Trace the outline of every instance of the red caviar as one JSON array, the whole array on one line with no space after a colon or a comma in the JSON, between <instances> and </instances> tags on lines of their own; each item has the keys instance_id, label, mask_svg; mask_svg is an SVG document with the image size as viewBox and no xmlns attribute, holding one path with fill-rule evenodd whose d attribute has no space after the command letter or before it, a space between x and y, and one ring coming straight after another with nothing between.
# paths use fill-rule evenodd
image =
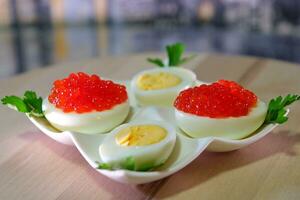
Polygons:
<instances>
[{"instance_id":1,"label":"red caviar","mask_svg":"<svg viewBox=\"0 0 300 200\"><path fill-rule=\"evenodd\" d=\"M187 89L181 92L174 102L174 106L179 110L187 113L213 118L218 118L235 117L246 116L250 111L257 103L257 96L252 92L244 88L235 82L226 80L220 80L216 82L209 85L205 84L195 87Z\"/></svg>"},{"instance_id":2,"label":"red caviar","mask_svg":"<svg viewBox=\"0 0 300 200\"><path fill-rule=\"evenodd\" d=\"M53 104L58 108L62 110L67 113L69 112L84 113L94 111L102 111L112 109L116 105L120 104L126 101L128 98L125 86L115 83L109 80L101 80L100 76L94 75L89 75L82 72L76 73L71 73L68 77L61 80L56 80L53 84L50 95L48 97L49 102Z\"/></svg>"}]
</instances>

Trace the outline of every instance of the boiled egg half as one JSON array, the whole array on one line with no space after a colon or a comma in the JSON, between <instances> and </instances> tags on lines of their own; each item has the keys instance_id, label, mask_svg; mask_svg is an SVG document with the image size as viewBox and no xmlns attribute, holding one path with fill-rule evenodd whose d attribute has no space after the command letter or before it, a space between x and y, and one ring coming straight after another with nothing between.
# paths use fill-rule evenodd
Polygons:
<instances>
[{"instance_id":1,"label":"boiled egg half","mask_svg":"<svg viewBox=\"0 0 300 200\"><path fill-rule=\"evenodd\" d=\"M43 111L48 121L56 128L63 131L72 131L89 134L102 133L107 132L114 128L123 122L129 113L130 108L127 94L125 86L111 82L113 81L99 79L98 75L89 75L82 72L70 74L67 78L55 81L50 94L43 102Z\"/></svg>"},{"instance_id":2,"label":"boiled egg half","mask_svg":"<svg viewBox=\"0 0 300 200\"><path fill-rule=\"evenodd\" d=\"M267 107L265 103L258 99L255 94L232 81L222 80L209 85L205 84L182 91L176 99L174 104L175 108L175 116L178 126L187 134L192 137L198 138L199 137L211 137L209 136L220 137L230 139L239 139L244 138L251 134L261 126L265 119L267 111Z\"/></svg>"},{"instance_id":3,"label":"boiled egg half","mask_svg":"<svg viewBox=\"0 0 300 200\"><path fill-rule=\"evenodd\" d=\"M135 97L139 105L145 106L149 105L166 106L171 106L177 96L181 90L185 89L194 85L196 80L196 74L190 70L182 68L172 67L164 67L162 68L157 68L153 69L145 70L139 73L134 76L131 82L131 87Z\"/></svg>"},{"instance_id":4,"label":"boiled egg half","mask_svg":"<svg viewBox=\"0 0 300 200\"><path fill-rule=\"evenodd\" d=\"M121 125L115 129L107 136L99 147L99 154L102 161L109 164L114 169L128 169L124 166L129 159L133 161L133 167L129 170L142 171L147 171L161 165L166 162L174 147L176 140L176 132L172 125L164 122L156 121L150 121L146 122L133 122Z\"/></svg>"}]
</instances>

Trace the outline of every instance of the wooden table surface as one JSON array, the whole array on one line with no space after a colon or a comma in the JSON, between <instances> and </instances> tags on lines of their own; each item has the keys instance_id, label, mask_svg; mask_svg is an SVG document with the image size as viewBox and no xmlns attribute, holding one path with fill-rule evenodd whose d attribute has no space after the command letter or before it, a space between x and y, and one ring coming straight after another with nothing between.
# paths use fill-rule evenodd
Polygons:
<instances>
[{"instance_id":1,"label":"wooden table surface","mask_svg":"<svg viewBox=\"0 0 300 200\"><path fill-rule=\"evenodd\" d=\"M218 153L204 152L196 160L179 172L165 179L151 183L137 186L121 184L113 181L99 174L87 164L75 147L62 145L49 138L32 125L26 117L3 106L0 107L0 199L6 200L17 199L27 200L41 199L45 200L60 199L127 199L131 200L138 199L241 199L245 200L254 199L273 199L300 199L300 103L292 106L289 121L258 142L240 150L227 153ZM300 93L300 65L260 58L246 57L237 57L209 54L202 54L185 66L194 70L201 81L214 81L220 79L231 79L254 91L260 98L266 101L275 96L290 93ZM100 58L86 61L62 64L44 69L35 70L28 73L5 80L0 80L0 96L15 94L21 95L25 90L30 89L37 91L41 95L46 96L54 80L65 76L74 71L82 71L90 73L96 73L108 78L121 80L130 79L134 74L143 69L153 67L144 60L149 55L140 54L129 56ZM156 56L161 54L152 54Z\"/></svg>"}]
</instances>

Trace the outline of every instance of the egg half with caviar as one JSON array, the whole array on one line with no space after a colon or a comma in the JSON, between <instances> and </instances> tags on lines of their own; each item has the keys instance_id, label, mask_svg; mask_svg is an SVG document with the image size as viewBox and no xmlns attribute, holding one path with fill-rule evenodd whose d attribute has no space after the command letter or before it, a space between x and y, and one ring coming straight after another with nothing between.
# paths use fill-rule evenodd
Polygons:
<instances>
[{"instance_id":1,"label":"egg half with caviar","mask_svg":"<svg viewBox=\"0 0 300 200\"><path fill-rule=\"evenodd\" d=\"M157 68L143 71L134 76L131 82L131 87L138 104L144 106L149 105L168 106L172 106L175 99L181 90L185 89L194 85L196 80L196 75L190 70L182 68L170 67L166 67L162 68Z\"/></svg>"},{"instance_id":2,"label":"egg half with caviar","mask_svg":"<svg viewBox=\"0 0 300 200\"><path fill-rule=\"evenodd\" d=\"M129 169L124 167L128 159L132 159L134 166L129 170L142 171L147 171L152 169L163 164L167 160L171 153L174 147L176 140L176 134L175 130L172 125L164 122L156 121L150 121L146 122L139 122L124 124L120 126L115 129L106 137L102 143L99 148L99 153L101 158L104 163L108 163L114 169Z\"/></svg>"},{"instance_id":3,"label":"egg half with caviar","mask_svg":"<svg viewBox=\"0 0 300 200\"><path fill-rule=\"evenodd\" d=\"M129 113L130 107L128 101L128 97L125 86L113 82L109 80L102 80L98 75L89 75L82 72L77 73L71 73L68 77L61 80L56 80L53 84L50 95L43 102L43 111L48 121L55 127L63 131L66 130L89 134L101 133L109 131L123 122Z\"/></svg>"},{"instance_id":4,"label":"egg half with caviar","mask_svg":"<svg viewBox=\"0 0 300 200\"><path fill-rule=\"evenodd\" d=\"M182 91L176 99L174 103L175 109L175 117L178 125L184 132L192 137L202 137L213 136L231 139L241 139L251 134L262 125L265 119L267 111L267 107L265 103L259 100L255 94L232 81L224 80L220 80L209 85L205 84Z\"/></svg>"}]
</instances>

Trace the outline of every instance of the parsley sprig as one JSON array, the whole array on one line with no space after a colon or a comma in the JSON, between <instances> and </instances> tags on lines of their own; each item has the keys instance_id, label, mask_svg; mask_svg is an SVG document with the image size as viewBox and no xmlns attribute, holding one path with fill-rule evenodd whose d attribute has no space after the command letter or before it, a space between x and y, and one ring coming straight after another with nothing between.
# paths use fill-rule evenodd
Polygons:
<instances>
[{"instance_id":1,"label":"parsley sprig","mask_svg":"<svg viewBox=\"0 0 300 200\"><path fill-rule=\"evenodd\" d=\"M127 157L121 164L121 165L116 168L131 170L135 170L136 166L134 158L130 156L131 157ZM96 161L97 165L98 163L97 169L103 169L110 170L114 170L115 168L112 164L108 163L103 163Z\"/></svg>"},{"instance_id":2,"label":"parsley sprig","mask_svg":"<svg viewBox=\"0 0 300 200\"><path fill-rule=\"evenodd\" d=\"M97 165L99 165L95 168L100 169L111 170L124 169L132 171L149 171L156 167L158 167L162 165L154 166L154 164L145 164L138 166L136 163L135 159L131 156L127 157L119 166L115 166L109 163L103 163L96 161Z\"/></svg>"},{"instance_id":3,"label":"parsley sprig","mask_svg":"<svg viewBox=\"0 0 300 200\"><path fill-rule=\"evenodd\" d=\"M300 100L300 96L299 95L295 95L289 94L283 98L282 96L279 96L273 99L269 102L268 107L267 114L265 119L264 124L268 124L275 123L281 124L285 123L288 119L288 118L286 115L287 112L286 107L296 101Z\"/></svg>"},{"instance_id":4,"label":"parsley sprig","mask_svg":"<svg viewBox=\"0 0 300 200\"><path fill-rule=\"evenodd\" d=\"M5 96L5 97L1 99L2 104L17 110L18 111L23 113L27 113L31 116L40 117L44 117L44 115L42 109L42 97L38 97L36 93L33 91L26 91L23 96L24 97L20 97L13 95L9 96Z\"/></svg>"},{"instance_id":5,"label":"parsley sprig","mask_svg":"<svg viewBox=\"0 0 300 200\"><path fill-rule=\"evenodd\" d=\"M195 57L195 55L187 57L182 57L183 54L185 50L185 45L181 43L174 43L176 44L171 44L166 46L166 51L168 58L167 63L166 63L162 60L158 58L148 58L147 61L160 67L175 67L185 63L191 59Z\"/></svg>"}]
</instances>

